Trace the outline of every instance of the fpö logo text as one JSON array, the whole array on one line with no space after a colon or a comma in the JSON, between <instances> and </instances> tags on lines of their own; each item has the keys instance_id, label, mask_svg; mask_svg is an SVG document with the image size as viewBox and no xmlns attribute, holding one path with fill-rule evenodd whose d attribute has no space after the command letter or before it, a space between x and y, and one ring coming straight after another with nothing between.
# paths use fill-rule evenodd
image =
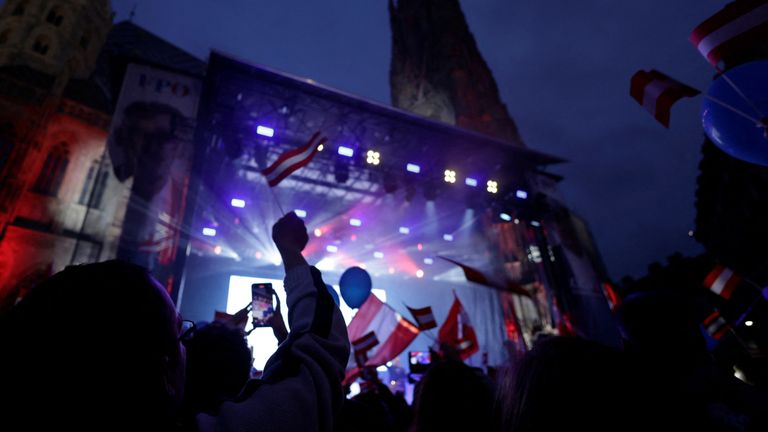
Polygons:
<instances>
[{"instance_id":1,"label":"fp\u00f6 logo text","mask_svg":"<svg viewBox=\"0 0 768 432\"><path fill-rule=\"evenodd\" d=\"M139 86L142 88L150 89L158 94L171 95L178 97L185 97L190 94L190 88L186 83L167 79L163 77L159 77L148 75L142 72L139 76Z\"/></svg>"}]
</instances>

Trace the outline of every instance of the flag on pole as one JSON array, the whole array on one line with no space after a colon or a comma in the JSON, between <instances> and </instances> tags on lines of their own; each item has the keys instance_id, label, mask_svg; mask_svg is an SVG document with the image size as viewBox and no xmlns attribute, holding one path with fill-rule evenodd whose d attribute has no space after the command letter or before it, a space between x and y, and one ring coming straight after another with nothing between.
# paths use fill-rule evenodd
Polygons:
<instances>
[{"instance_id":1,"label":"flag on pole","mask_svg":"<svg viewBox=\"0 0 768 432\"><path fill-rule=\"evenodd\" d=\"M479 350L479 343L474 329L470 322L469 317L459 299L456 296L447 317L440 329L438 335L438 341L455 349L463 361L464 361Z\"/></svg>"},{"instance_id":2,"label":"flag on pole","mask_svg":"<svg viewBox=\"0 0 768 432\"><path fill-rule=\"evenodd\" d=\"M530 293L518 284L509 280L502 282L493 279L474 267L469 266L455 260L440 256L437 257L452 263L460 267L464 273L465 277L468 281L490 287L505 292L509 292L527 297L531 297Z\"/></svg>"},{"instance_id":3,"label":"flag on pole","mask_svg":"<svg viewBox=\"0 0 768 432\"><path fill-rule=\"evenodd\" d=\"M375 295L371 294L360 308L348 326L348 334L351 341L363 341L372 332L380 343L376 344L368 351L366 366L379 366L393 359L407 348L419 333L419 329L401 316L392 308L378 299Z\"/></svg>"},{"instance_id":4,"label":"flag on pole","mask_svg":"<svg viewBox=\"0 0 768 432\"><path fill-rule=\"evenodd\" d=\"M670 111L673 104L683 97L693 97L701 92L672 78L662 73L655 70L645 71L641 70L634 74L631 80L630 95L634 99L652 115L659 123L668 128L670 119Z\"/></svg>"},{"instance_id":5,"label":"flag on pole","mask_svg":"<svg viewBox=\"0 0 768 432\"><path fill-rule=\"evenodd\" d=\"M703 285L726 300L730 298L733 292L742 280L740 276L736 274L730 269L719 264L706 276Z\"/></svg>"},{"instance_id":6,"label":"flag on pole","mask_svg":"<svg viewBox=\"0 0 768 432\"><path fill-rule=\"evenodd\" d=\"M717 66L721 60L726 60L731 56L740 54L752 48L758 44L763 44L765 39L768 35L768 0L745 0L731 3L697 26L690 35L690 41L697 49L712 65Z\"/></svg>"},{"instance_id":7,"label":"flag on pole","mask_svg":"<svg viewBox=\"0 0 768 432\"><path fill-rule=\"evenodd\" d=\"M410 307L406 306L416 322L418 327L422 331L438 327L434 317L431 307L427 307L415 309Z\"/></svg>"},{"instance_id":8,"label":"flag on pole","mask_svg":"<svg viewBox=\"0 0 768 432\"><path fill-rule=\"evenodd\" d=\"M368 359L368 352L374 347L379 344L379 342L374 331L370 331L370 332L358 339L351 342L352 347L356 363L360 368L365 365Z\"/></svg>"},{"instance_id":9,"label":"flag on pole","mask_svg":"<svg viewBox=\"0 0 768 432\"><path fill-rule=\"evenodd\" d=\"M716 310L711 314L703 321L703 325L708 334L715 340L720 340L728 331L730 327L725 320L720 314L719 311Z\"/></svg>"},{"instance_id":10,"label":"flag on pole","mask_svg":"<svg viewBox=\"0 0 768 432\"><path fill-rule=\"evenodd\" d=\"M370 331L365 335L360 338L355 340L351 342L353 350L357 352L365 352L369 351L374 347L380 343L374 331Z\"/></svg>"},{"instance_id":11,"label":"flag on pole","mask_svg":"<svg viewBox=\"0 0 768 432\"><path fill-rule=\"evenodd\" d=\"M284 179L292 173L305 166L310 162L319 150L319 146L324 144L328 139L324 136L318 141L321 132L318 131L308 140L306 144L296 149L285 152L272 164L261 172L267 180L270 187L275 187Z\"/></svg>"}]
</instances>

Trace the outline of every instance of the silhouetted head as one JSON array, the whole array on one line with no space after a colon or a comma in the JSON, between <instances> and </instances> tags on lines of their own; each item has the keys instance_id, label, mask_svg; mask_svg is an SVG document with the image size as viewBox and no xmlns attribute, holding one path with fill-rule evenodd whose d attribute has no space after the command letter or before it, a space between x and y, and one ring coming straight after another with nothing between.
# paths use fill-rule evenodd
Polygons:
<instances>
[{"instance_id":1,"label":"silhouetted head","mask_svg":"<svg viewBox=\"0 0 768 432\"><path fill-rule=\"evenodd\" d=\"M665 363L672 361L685 365L690 365L691 359L706 354L705 343L697 322L691 316L689 301L682 295L669 292L656 291L638 293L628 296L619 308L618 313L622 333L627 349L631 352L652 358L657 358Z\"/></svg>"},{"instance_id":2,"label":"silhouetted head","mask_svg":"<svg viewBox=\"0 0 768 432\"><path fill-rule=\"evenodd\" d=\"M447 361L433 364L424 376L418 385L414 399L414 419L411 432L460 430L485 431L491 429L494 397L493 387L481 371L457 361Z\"/></svg>"},{"instance_id":3,"label":"silhouetted head","mask_svg":"<svg viewBox=\"0 0 768 432\"><path fill-rule=\"evenodd\" d=\"M187 353L187 377L185 391L185 412L191 413L206 412L214 412L223 401L234 399L238 395L249 378L252 365L252 356L242 331L218 322L214 322L195 331L191 337L184 341Z\"/></svg>"},{"instance_id":4,"label":"silhouetted head","mask_svg":"<svg viewBox=\"0 0 768 432\"><path fill-rule=\"evenodd\" d=\"M551 337L543 339L528 352L512 374L506 376L501 384L499 413L503 431L519 432L560 430L629 430L627 423L637 419L624 416L635 407L631 397L634 388L625 377L627 373L622 354L611 348L576 337Z\"/></svg>"},{"instance_id":5,"label":"silhouetted head","mask_svg":"<svg viewBox=\"0 0 768 432\"><path fill-rule=\"evenodd\" d=\"M122 426L145 424L149 421L159 425L173 417L183 394L185 353L179 339L181 322L167 293L143 268L118 261L109 262L70 267L56 274L33 289L22 301L0 320L0 338L4 346L0 362L0 397L7 422L10 416L30 430L52 424L59 428L107 425Z\"/></svg>"}]
</instances>

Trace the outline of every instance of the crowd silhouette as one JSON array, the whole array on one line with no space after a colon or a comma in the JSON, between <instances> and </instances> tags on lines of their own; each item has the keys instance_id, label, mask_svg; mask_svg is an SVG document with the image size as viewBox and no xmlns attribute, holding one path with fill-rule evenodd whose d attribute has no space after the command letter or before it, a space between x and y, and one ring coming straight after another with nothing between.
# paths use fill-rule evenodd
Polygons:
<instances>
[{"instance_id":1,"label":"crowd silhouette","mask_svg":"<svg viewBox=\"0 0 768 432\"><path fill-rule=\"evenodd\" d=\"M1 430L118 430L217 431L469 431L648 430L767 431L768 395L764 388L739 381L712 361L699 328L686 317L681 299L660 291L627 297L617 312L624 339L623 349L610 347L576 336L538 336L533 348L517 361L495 374L466 365L448 350L434 353L435 360L416 385L412 406L378 379L375 369L363 370L361 391L351 399L342 383L350 355L350 344L342 317L318 270L307 263L301 254L309 239L303 221L291 212L274 224L272 236L284 263L290 333L281 322L273 323L276 337L283 339L258 379L251 375L251 355L242 330L217 322L198 327L186 327L165 290L142 268L119 260L69 267L36 286L15 306L0 317L0 408ZM57 362L51 365L50 352L56 352Z\"/></svg>"}]
</instances>

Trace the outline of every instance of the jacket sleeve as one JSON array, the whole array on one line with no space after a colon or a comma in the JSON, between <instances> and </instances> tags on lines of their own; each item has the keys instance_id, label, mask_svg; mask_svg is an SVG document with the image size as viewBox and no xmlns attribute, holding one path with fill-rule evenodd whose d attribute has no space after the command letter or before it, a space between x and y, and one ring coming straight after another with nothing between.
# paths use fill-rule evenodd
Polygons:
<instances>
[{"instance_id":1,"label":"jacket sleeve","mask_svg":"<svg viewBox=\"0 0 768 432\"><path fill-rule=\"evenodd\" d=\"M262 379L250 381L237 401L224 403L217 416L202 414L198 416L198 424L201 431L333 431L344 399L341 384L349 355L349 343L345 324L338 308L326 288L319 271L313 267L302 266L290 270L285 277L290 331L288 338L268 361Z\"/></svg>"}]
</instances>

